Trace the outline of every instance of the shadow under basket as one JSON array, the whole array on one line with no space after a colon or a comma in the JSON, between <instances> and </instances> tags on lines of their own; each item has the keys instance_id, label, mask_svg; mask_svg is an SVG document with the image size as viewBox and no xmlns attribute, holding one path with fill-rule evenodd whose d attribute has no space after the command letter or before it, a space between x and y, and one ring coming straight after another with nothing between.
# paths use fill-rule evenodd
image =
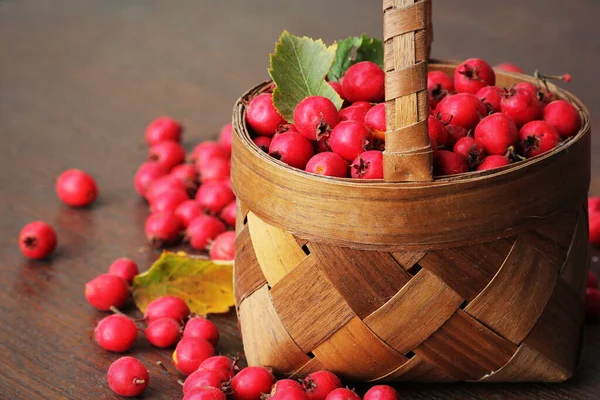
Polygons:
<instances>
[{"instance_id":1,"label":"shadow under basket","mask_svg":"<svg viewBox=\"0 0 600 400\"><path fill-rule=\"evenodd\" d=\"M587 195L590 178L590 124L587 110L576 97L550 84L553 93L573 103L581 111L582 129L576 136L548 153L498 169L416 182L363 181L316 176L287 166L263 152L253 143L245 122L246 103L254 96L269 89L267 82L246 93L235 105L233 120L232 184L238 197L236 237L235 294L244 347L249 365L266 365L282 376L300 377L325 368L348 380L368 382L419 381L440 382L465 381L492 382L540 381L557 382L571 378L578 362L584 323L584 299L588 265ZM505 87L535 79L519 74L497 72L497 85ZM430 63L428 68L452 74L456 65L449 62Z\"/></svg>"}]
</instances>

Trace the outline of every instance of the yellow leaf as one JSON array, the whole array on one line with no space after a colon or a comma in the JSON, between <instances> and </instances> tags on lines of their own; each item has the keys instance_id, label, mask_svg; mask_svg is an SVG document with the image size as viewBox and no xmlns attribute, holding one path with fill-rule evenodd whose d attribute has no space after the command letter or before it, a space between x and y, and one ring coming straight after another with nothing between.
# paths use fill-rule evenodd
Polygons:
<instances>
[{"instance_id":1,"label":"yellow leaf","mask_svg":"<svg viewBox=\"0 0 600 400\"><path fill-rule=\"evenodd\" d=\"M153 264L149 270L135 277L133 283L133 298L137 307L144 313L148 304L159 297L167 295L179 297L187 303L193 313L204 315L211 313L226 313L235 302L233 291L233 263L207 260L188 256L182 252L175 253L169 252L163 252L160 258Z\"/></svg>"}]
</instances>

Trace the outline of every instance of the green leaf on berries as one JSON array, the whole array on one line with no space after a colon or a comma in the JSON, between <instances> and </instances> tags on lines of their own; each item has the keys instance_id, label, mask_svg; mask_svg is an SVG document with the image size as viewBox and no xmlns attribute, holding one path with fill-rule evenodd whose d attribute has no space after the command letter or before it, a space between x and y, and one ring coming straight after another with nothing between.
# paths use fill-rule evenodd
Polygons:
<instances>
[{"instance_id":1,"label":"green leaf on berries","mask_svg":"<svg viewBox=\"0 0 600 400\"><path fill-rule=\"evenodd\" d=\"M293 123L293 113L297 104L308 96L322 96L330 99L336 106L338 110L342 108L343 101L335 90L324 80L333 62L336 51L336 44L328 47L320 40L314 40L307 37L297 37L284 30L275 48L275 52L271 55L269 73L276 85L273 95L273 104L279 112L288 122Z\"/></svg>"},{"instance_id":2,"label":"green leaf on berries","mask_svg":"<svg viewBox=\"0 0 600 400\"><path fill-rule=\"evenodd\" d=\"M359 37L352 37L339 41L334 61L328 74L329 81L338 81L353 64L364 61L371 61L383 68L384 56L384 49L382 40L371 38L364 34Z\"/></svg>"},{"instance_id":3,"label":"green leaf on berries","mask_svg":"<svg viewBox=\"0 0 600 400\"><path fill-rule=\"evenodd\" d=\"M136 276L133 282L132 292L134 301L137 307L144 313L148 304L159 297L167 295L179 297L187 303L191 311L200 315L205 315L211 313L226 313L235 302L233 292L233 262L213 261L189 256L182 252L175 253L171 252L163 252L159 259L145 272Z\"/></svg>"}]
</instances>

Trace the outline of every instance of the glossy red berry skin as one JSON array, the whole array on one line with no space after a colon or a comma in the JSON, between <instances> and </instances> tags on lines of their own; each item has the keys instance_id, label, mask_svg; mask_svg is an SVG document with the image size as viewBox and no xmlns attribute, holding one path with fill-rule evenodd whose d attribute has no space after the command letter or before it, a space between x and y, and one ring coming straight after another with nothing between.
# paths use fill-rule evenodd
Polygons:
<instances>
[{"instance_id":1,"label":"glossy red berry skin","mask_svg":"<svg viewBox=\"0 0 600 400\"><path fill-rule=\"evenodd\" d=\"M434 154L433 161L434 171L434 175L439 176L453 175L463 173L469 171L469 167L467 161L457 154L451 151L443 150L439 150Z\"/></svg>"},{"instance_id":2,"label":"glossy red berry skin","mask_svg":"<svg viewBox=\"0 0 600 400\"><path fill-rule=\"evenodd\" d=\"M184 183L177 179L169 175L165 175L156 179L152 182L150 184L145 192L145 197L148 202L152 203L157 197L166 192L180 191L181 192L187 193L187 188Z\"/></svg>"},{"instance_id":3,"label":"glossy red berry skin","mask_svg":"<svg viewBox=\"0 0 600 400\"><path fill-rule=\"evenodd\" d=\"M454 75L454 87L457 92L469 93L474 94L483 87L495 85L496 79L495 73L492 67L485 61L477 58L473 58L465 61L456 68Z\"/></svg>"},{"instance_id":4,"label":"glossy red berry skin","mask_svg":"<svg viewBox=\"0 0 600 400\"><path fill-rule=\"evenodd\" d=\"M329 371L322 370L311 373L303 379L302 384L309 400L325 400L328 394L334 390L342 387L342 382L336 375Z\"/></svg>"},{"instance_id":5,"label":"glossy red berry skin","mask_svg":"<svg viewBox=\"0 0 600 400\"><path fill-rule=\"evenodd\" d=\"M223 208L232 201L235 200L235 196L232 190L226 185L221 182L207 182L200 187L196 195L196 201L208 212L214 214L220 213Z\"/></svg>"},{"instance_id":6,"label":"glossy red berry skin","mask_svg":"<svg viewBox=\"0 0 600 400\"><path fill-rule=\"evenodd\" d=\"M293 390L298 389L302 390L303 389L302 385L299 381L292 379L282 379L280 380L279 380L273 385L271 393L276 394L280 391L284 391L292 389Z\"/></svg>"},{"instance_id":7,"label":"glossy red berry skin","mask_svg":"<svg viewBox=\"0 0 600 400\"><path fill-rule=\"evenodd\" d=\"M453 80L450 76L445 73L441 71L432 71L428 73L427 82L429 105L434 109L440 101L449 94L453 92L454 88Z\"/></svg>"},{"instance_id":8,"label":"glossy red berry skin","mask_svg":"<svg viewBox=\"0 0 600 400\"><path fill-rule=\"evenodd\" d=\"M191 189L196 189L199 183L199 179L198 174L194 165L188 163L176 166L172 169L169 175L173 178L180 181L184 184L186 188Z\"/></svg>"},{"instance_id":9,"label":"glossy red berry skin","mask_svg":"<svg viewBox=\"0 0 600 400\"><path fill-rule=\"evenodd\" d=\"M273 136L280 125L286 122L273 105L272 94L268 93L264 93L251 100L246 112L246 120L249 126L256 134L264 136Z\"/></svg>"},{"instance_id":10,"label":"glossy red berry skin","mask_svg":"<svg viewBox=\"0 0 600 400\"><path fill-rule=\"evenodd\" d=\"M366 114L364 119L364 123L367 128L371 133L374 139L385 141L386 124L385 107L385 103L380 103L371 108Z\"/></svg>"},{"instance_id":11,"label":"glossy red berry skin","mask_svg":"<svg viewBox=\"0 0 600 400\"><path fill-rule=\"evenodd\" d=\"M220 234L226 231L226 226L221 220L213 216L207 215L200 215L191 221L186 231L186 236L191 246L198 250L205 250L210 242L211 242Z\"/></svg>"},{"instance_id":12,"label":"glossy red berry skin","mask_svg":"<svg viewBox=\"0 0 600 400\"><path fill-rule=\"evenodd\" d=\"M351 177L357 179L383 179L383 152L376 150L370 150L362 153L354 160L350 167Z\"/></svg>"},{"instance_id":13,"label":"glossy red berry skin","mask_svg":"<svg viewBox=\"0 0 600 400\"><path fill-rule=\"evenodd\" d=\"M138 331L134 322L126 316L118 314L114 314L106 317L99 322L95 329L95 339L100 347L108 351L120 353L127 351L132 347L136 341Z\"/></svg>"},{"instance_id":14,"label":"glossy red berry skin","mask_svg":"<svg viewBox=\"0 0 600 400\"><path fill-rule=\"evenodd\" d=\"M226 396L222 390L210 387L204 387L202 388L195 389L185 394L182 400L226 400Z\"/></svg>"},{"instance_id":15,"label":"glossy red berry skin","mask_svg":"<svg viewBox=\"0 0 600 400\"><path fill-rule=\"evenodd\" d=\"M108 311L111 307L120 308L126 303L130 295L129 288L125 280L118 276L103 273L85 284L85 297L90 304L101 311Z\"/></svg>"},{"instance_id":16,"label":"glossy red berry skin","mask_svg":"<svg viewBox=\"0 0 600 400\"><path fill-rule=\"evenodd\" d=\"M150 203L150 213L158 213L169 212L174 213L177 207L182 203L189 200L189 197L186 192L178 191L167 191L169 192L164 192L154 198Z\"/></svg>"},{"instance_id":17,"label":"glossy red berry skin","mask_svg":"<svg viewBox=\"0 0 600 400\"><path fill-rule=\"evenodd\" d=\"M144 197L147 189L149 185L157 179L166 175L168 171L163 167L157 163L153 162L144 162L138 169L135 175L134 180L134 185L137 192L140 196Z\"/></svg>"},{"instance_id":18,"label":"glossy red berry skin","mask_svg":"<svg viewBox=\"0 0 600 400\"><path fill-rule=\"evenodd\" d=\"M196 146L193 150L190 156L190 161L196 164L196 166L205 162L209 160L214 157L225 158L229 157L229 152L218 143L214 141L204 141Z\"/></svg>"},{"instance_id":19,"label":"glossy red berry skin","mask_svg":"<svg viewBox=\"0 0 600 400\"><path fill-rule=\"evenodd\" d=\"M474 138L470 137L461 138L454 146L453 152L457 154L467 161L467 163L472 170L474 168L482 162L485 156L483 147L480 143L476 142Z\"/></svg>"},{"instance_id":20,"label":"glossy red berry skin","mask_svg":"<svg viewBox=\"0 0 600 400\"><path fill-rule=\"evenodd\" d=\"M233 124L229 123L225 125L224 125L220 131L219 136L219 143L224 150L229 154L231 154L232 146L232 142L233 130L232 125Z\"/></svg>"},{"instance_id":21,"label":"glossy red berry skin","mask_svg":"<svg viewBox=\"0 0 600 400\"><path fill-rule=\"evenodd\" d=\"M521 68L514 64L510 63L504 63L494 66L495 69L510 72L520 73L524 73L524 72Z\"/></svg>"},{"instance_id":22,"label":"glossy red berry skin","mask_svg":"<svg viewBox=\"0 0 600 400\"><path fill-rule=\"evenodd\" d=\"M200 388L211 387L218 389L223 388L226 384L230 377L226 371L218 369L211 369L200 367L190 374L185 380L183 387L184 395Z\"/></svg>"},{"instance_id":23,"label":"glossy red berry skin","mask_svg":"<svg viewBox=\"0 0 600 400\"><path fill-rule=\"evenodd\" d=\"M270 392L274 379L272 373L267 369L263 367L255 367L247 367L243 369L234 376L231 382L231 387L232 391L231 398L234 400L253 400L260 399L262 394L267 394Z\"/></svg>"},{"instance_id":24,"label":"glossy red berry skin","mask_svg":"<svg viewBox=\"0 0 600 400\"><path fill-rule=\"evenodd\" d=\"M154 346L161 348L168 348L174 346L178 341L181 335L181 326L179 322L172 318L167 317L163 318L158 318L149 322L144 332L148 341Z\"/></svg>"},{"instance_id":25,"label":"glossy red berry skin","mask_svg":"<svg viewBox=\"0 0 600 400\"><path fill-rule=\"evenodd\" d=\"M302 389L294 388L290 388L283 390L279 390L268 399L272 400L308 400L306 393Z\"/></svg>"},{"instance_id":26,"label":"glossy red berry skin","mask_svg":"<svg viewBox=\"0 0 600 400\"><path fill-rule=\"evenodd\" d=\"M214 348L208 341L196 338L183 338L178 343L172 357L174 365L178 371L184 375L189 375L198 369L201 363L208 358L214 356Z\"/></svg>"},{"instance_id":27,"label":"glossy red berry skin","mask_svg":"<svg viewBox=\"0 0 600 400\"><path fill-rule=\"evenodd\" d=\"M187 228L193 219L204 213L204 207L198 202L194 200L186 200L177 206L174 213L183 228Z\"/></svg>"},{"instance_id":28,"label":"glossy red berry skin","mask_svg":"<svg viewBox=\"0 0 600 400\"><path fill-rule=\"evenodd\" d=\"M349 389L345 388L338 388L329 393L325 399L326 400L361 400L360 396L359 396L353 391Z\"/></svg>"},{"instance_id":29,"label":"glossy red berry skin","mask_svg":"<svg viewBox=\"0 0 600 400\"><path fill-rule=\"evenodd\" d=\"M503 89L496 86L487 86L480 89L476 94L476 95L485 106L488 114L496 113L501 111L501 104Z\"/></svg>"},{"instance_id":30,"label":"glossy red berry skin","mask_svg":"<svg viewBox=\"0 0 600 400\"><path fill-rule=\"evenodd\" d=\"M152 301L149 305L148 305L144 314L144 319L148 322L163 318L170 318L182 323L190 315L190 309L184 300L175 296L162 296Z\"/></svg>"},{"instance_id":31,"label":"glossy red berry skin","mask_svg":"<svg viewBox=\"0 0 600 400\"><path fill-rule=\"evenodd\" d=\"M208 162L201 166L197 166L197 170L199 174L200 181L203 183L225 179L227 179L230 177L231 165L230 159L220 158L215 157Z\"/></svg>"},{"instance_id":32,"label":"glossy red berry skin","mask_svg":"<svg viewBox=\"0 0 600 400\"><path fill-rule=\"evenodd\" d=\"M600 319L600 290L591 288L586 288L585 305L585 309L586 319L593 321Z\"/></svg>"},{"instance_id":33,"label":"glossy red berry skin","mask_svg":"<svg viewBox=\"0 0 600 400\"><path fill-rule=\"evenodd\" d=\"M477 171L491 170L505 166L511 162L504 156L498 155L490 155L485 158L481 164L477 167Z\"/></svg>"},{"instance_id":34,"label":"glossy red berry skin","mask_svg":"<svg viewBox=\"0 0 600 400\"><path fill-rule=\"evenodd\" d=\"M317 141L323 136L327 137L331 131L340 121L340 116L338 110L330 99L320 96L309 96L301 101L296 107L294 111L294 125L297 131L306 138L313 141Z\"/></svg>"},{"instance_id":35,"label":"glossy red berry skin","mask_svg":"<svg viewBox=\"0 0 600 400\"><path fill-rule=\"evenodd\" d=\"M161 142L152 146L149 151L148 161L155 162L157 163L169 171L174 167L184 162L186 155L184 148L179 143L173 142Z\"/></svg>"},{"instance_id":36,"label":"glossy red berry skin","mask_svg":"<svg viewBox=\"0 0 600 400\"><path fill-rule=\"evenodd\" d=\"M600 197L596 197L594 196L592 197L588 197L588 210L590 214L592 213L596 213L600 212Z\"/></svg>"},{"instance_id":37,"label":"glossy red berry skin","mask_svg":"<svg viewBox=\"0 0 600 400\"><path fill-rule=\"evenodd\" d=\"M457 142L461 139L467 136L470 131L462 127L457 125L450 124L445 127L446 129L446 141L445 148L452 149Z\"/></svg>"},{"instance_id":38,"label":"glossy red berry skin","mask_svg":"<svg viewBox=\"0 0 600 400\"><path fill-rule=\"evenodd\" d=\"M458 93L458 94L447 96L439 103L436 109L443 121L448 120L450 124L460 126L468 130L474 129L481 119L487 115L487 110L481 101L474 94L464 93Z\"/></svg>"},{"instance_id":39,"label":"glossy red berry skin","mask_svg":"<svg viewBox=\"0 0 600 400\"><path fill-rule=\"evenodd\" d=\"M83 171L78 169L71 169L62 173L58 178L56 182L56 192L61 201L67 205L73 207L81 207L88 206L96 200L98 194L98 190L96 182L90 175Z\"/></svg>"},{"instance_id":40,"label":"glossy red berry skin","mask_svg":"<svg viewBox=\"0 0 600 400\"><path fill-rule=\"evenodd\" d=\"M533 157L548 151L556 147L560 142L560 136L554 127L544 121L531 121L524 125L519 131L519 142L517 146L518 153L526 158Z\"/></svg>"},{"instance_id":41,"label":"glossy red berry skin","mask_svg":"<svg viewBox=\"0 0 600 400\"><path fill-rule=\"evenodd\" d=\"M227 225L231 227L235 227L237 209L236 206L236 202L237 201L233 200L222 210L219 216Z\"/></svg>"},{"instance_id":42,"label":"glossy red berry skin","mask_svg":"<svg viewBox=\"0 0 600 400\"><path fill-rule=\"evenodd\" d=\"M131 284L134 278L139 272L138 265L132 260L128 258L124 257L115 260L109 267L108 273L114 275L118 276L125 280L129 284Z\"/></svg>"},{"instance_id":43,"label":"glossy red berry skin","mask_svg":"<svg viewBox=\"0 0 600 400\"><path fill-rule=\"evenodd\" d=\"M44 259L51 255L54 251L57 245L57 235L52 226L43 221L34 221L24 226L21 230L19 236L19 247L22 254L31 259Z\"/></svg>"},{"instance_id":44,"label":"glossy red berry skin","mask_svg":"<svg viewBox=\"0 0 600 400\"><path fill-rule=\"evenodd\" d=\"M586 287L589 288L598 289L598 279L596 275L593 271L588 271L588 275Z\"/></svg>"},{"instance_id":45,"label":"glossy red berry skin","mask_svg":"<svg viewBox=\"0 0 600 400\"><path fill-rule=\"evenodd\" d=\"M366 114L372 107L371 103L365 102L356 102L345 108L341 110L339 114L340 116L340 121L345 121L350 120L359 122L363 123Z\"/></svg>"},{"instance_id":46,"label":"glossy red berry skin","mask_svg":"<svg viewBox=\"0 0 600 400\"><path fill-rule=\"evenodd\" d=\"M236 370L235 360L225 356L213 356L208 358L201 363L199 368L211 369L224 371L227 375L228 378L232 378L235 374Z\"/></svg>"},{"instance_id":47,"label":"glossy red berry skin","mask_svg":"<svg viewBox=\"0 0 600 400\"><path fill-rule=\"evenodd\" d=\"M146 237L151 245L155 247L161 247L174 244L179 241L181 234L182 226L179 220L175 215L174 212L168 211L157 213L152 214L146 219L145 226L145 231Z\"/></svg>"},{"instance_id":48,"label":"glossy red berry skin","mask_svg":"<svg viewBox=\"0 0 600 400\"><path fill-rule=\"evenodd\" d=\"M353 65L346 72L342 82L342 90L347 100L352 103L359 101L363 101L373 103L379 103L384 101L384 72L377 64L368 61L364 61Z\"/></svg>"},{"instance_id":49,"label":"glossy red berry skin","mask_svg":"<svg viewBox=\"0 0 600 400\"><path fill-rule=\"evenodd\" d=\"M482 145L486 153L492 155L504 155L510 146L516 145L519 139L519 132L517 127L513 120L503 113L496 113L484 118L479 124L475 130L474 139Z\"/></svg>"},{"instance_id":50,"label":"glossy red berry skin","mask_svg":"<svg viewBox=\"0 0 600 400\"><path fill-rule=\"evenodd\" d=\"M501 111L514 121L518 127L520 127L531 121L536 120L541 118L543 113L543 104L538 100L537 96L530 91L525 89L513 89L506 93L501 100Z\"/></svg>"},{"instance_id":51,"label":"glossy red berry skin","mask_svg":"<svg viewBox=\"0 0 600 400\"><path fill-rule=\"evenodd\" d=\"M439 119L435 117L430 115L428 118L428 131L430 139L434 139L437 145L440 146L446 145L448 138L448 132L443 122Z\"/></svg>"},{"instance_id":52,"label":"glossy red berry skin","mask_svg":"<svg viewBox=\"0 0 600 400\"><path fill-rule=\"evenodd\" d=\"M576 108L570 103L565 100L556 100L545 106L543 113L543 119L548 123L554 127L562 138L566 138L577 134L581 128L582 122L580 115Z\"/></svg>"},{"instance_id":53,"label":"glossy red berry skin","mask_svg":"<svg viewBox=\"0 0 600 400\"><path fill-rule=\"evenodd\" d=\"M212 260L216 260L233 261L235 254L234 246L235 236L235 232L231 231L227 231L220 234L214 239L210 246L209 256Z\"/></svg>"},{"instance_id":54,"label":"glossy red berry skin","mask_svg":"<svg viewBox=\"0 0 600 400\"><path fill-rule=\"evenodd\" d=\"M313 143L300 134L292 131L287 131L287 132L276 135L271 142L269 149L269 155L293 167L300 169L304 169L306 165L314 153Z\"/></svg>"},{"instance_id":55,"label":"glossy red berry skin","mask_svg":"<svg viewBox=\"0 0 600 400\"><path fill-rule=\"evenodd\" d=\"M272 141L272 137L262 136L258 136L253 139L254 143L262 150L266 153L268 153L270 145Z\"/></svg>"},{"instance_id":56,"label":"glossy red berry skin","mask_svg":"<svg viewBox=\"0 0 600 400\"><path fill-rule=\"evenodd\" d=\"M321 152L312 157L306 165L306 171L314 174L333 177L346 178L348 175L348 163L338 155L332 152Z\"/></svg>"},{"instance_id":57,"label":"glossy red berry skin","mask_svg":"<svg viewBox=\"0 0 600 400\"><path fill-rule=\"evenodd\" d=\"M377 385L369 389L364 395L363 400L400 400L400 397L396 390L390 386L386 385Z\"/></svg>"},{"instance_id":58,"label":"glossy red berry skin","mask_svg":"<svg viewBox=\"0 0 600 400\"><path fill-rule=\"evenodd\" d=\"M154 120L146 127L145 136L146 143L151 146L161 142L170 141L179 143L181 140L183 129L181 124L171 117L163 116L165 117L160 117Z\"/></svg>"},{"instance_id":59,"label":"glossy red berry skin","mask_svg":"<svg viewBox=\"0 0 600 400\"><path fill-rule=\"evenodd\" d=\"M339 124L332 132L329 140L329 144L333 152L339 155L347 161L353 161L358 155L366 150L372 141L372 136L368 129L361 123L353 121L344 121Z\"/></svg>"},{"instance_id":60,"label":"glossy red berry skin","mask_svg":"<svg viewBox=\"0 0 600 400\"><path fill-rule=\"evenodd\" d=\"M145 390L149 383L149 373L145 366L138 360L132 357L125 356L120 358L112 363L109 368L107 375L107 380L110 387L116 394L126 397L133 397L141 395Z\"/></svg>"}]
</instances>

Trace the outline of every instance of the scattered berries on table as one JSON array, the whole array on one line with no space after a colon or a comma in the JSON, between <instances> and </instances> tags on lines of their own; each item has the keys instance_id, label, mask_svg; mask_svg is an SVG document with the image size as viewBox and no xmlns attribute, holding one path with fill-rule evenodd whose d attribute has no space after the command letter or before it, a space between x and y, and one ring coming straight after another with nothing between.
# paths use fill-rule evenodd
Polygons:
<instances>
[{"instance_id":1,"label":"scattered berries on table","mask_svg":"<svg viewBox=\"0 0 600 400\"><path fill-rule=\"evenodd\" d=\"M22 228L19 235L19 248L23 255L31 259L44 259L51 255L54 251L57 245L57 234L51 225L43 221L36 221L29 223Z\"/></svg>"}]
</instances>

